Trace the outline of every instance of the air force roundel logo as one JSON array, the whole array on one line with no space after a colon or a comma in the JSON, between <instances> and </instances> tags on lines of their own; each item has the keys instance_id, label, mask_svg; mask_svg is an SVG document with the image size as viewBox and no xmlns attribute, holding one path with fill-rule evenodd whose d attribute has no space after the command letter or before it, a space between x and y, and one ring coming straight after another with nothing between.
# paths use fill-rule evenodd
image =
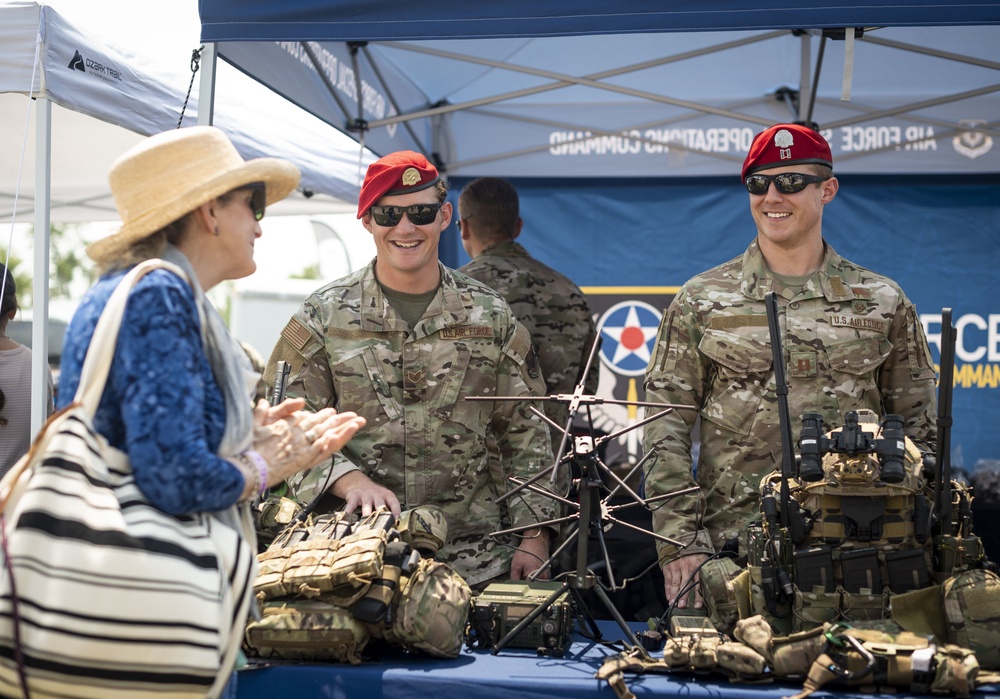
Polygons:
<instances>
[{"instance_id":1,"label":"air force roundel logo","mask_svg":"<svg viewBox=\"0 0 1000 699\"><path fill-rule=\"evenodd\" d=\"M641 301L631 300L616 304L607 310L598 321L598 333L602 341L600 351L601 360L613 371L624 376L636 376L644 374L653 351L656 335L662 315L655 307Z\"/></svg>"}]
</instances>

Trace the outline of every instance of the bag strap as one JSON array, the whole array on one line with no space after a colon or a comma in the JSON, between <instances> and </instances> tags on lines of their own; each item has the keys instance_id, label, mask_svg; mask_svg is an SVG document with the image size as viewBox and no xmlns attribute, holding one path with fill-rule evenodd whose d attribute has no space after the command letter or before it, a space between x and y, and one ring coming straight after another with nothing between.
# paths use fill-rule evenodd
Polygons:
<instances>
[{"instance_id":1,"label":"bag strap","mask_svg":"<svg viewBox=\"0 0 1000 699\"><path fill-rule=\"evenodd\" d=\"M187 274L179 266L158 258L142 261L124 276L110 297L97 323L84 360L79 384L73 401L79 403L91 418L95 415L105 388L128 298L132 289L141 278L151 271L161 268L168 270L190 284Z\"/></svg>"}]
</instances>

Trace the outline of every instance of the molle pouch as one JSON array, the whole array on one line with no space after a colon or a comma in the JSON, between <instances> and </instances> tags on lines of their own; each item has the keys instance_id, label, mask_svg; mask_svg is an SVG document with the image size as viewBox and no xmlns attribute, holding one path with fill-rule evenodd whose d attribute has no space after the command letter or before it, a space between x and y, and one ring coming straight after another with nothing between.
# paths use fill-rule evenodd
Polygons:
<instances>
[{"instance_id":1,"label":"molle pouch","mask_svg":"<svg viewBox=\"0 0 1000 699\"><path fill-rule=\"evenodd\" d=\"M286 548L272 548L257 555L258 570L254 585L255 595L260 602L287 595L289 591L284 579L284 572L291 550Z\"/></svg>"},{"instance_id":2,"label":"molle pouch","mask_svg":"<svg viewBox=\"0 0 1000 699\"><path fill-rule=\"evenodd\" d=\"M948 626L948 642L973 650L981 667L993 670L1000 669L1000 578L988 571L975 569L960 574L946 581L942 587L944 608Z\"/></svg>"},{"instance_id":3,"label":"molle pouch","mask_svg":"<svg viewBox=\"0 0 1000 699\"><path fill-rule=\"evenodd\" d=\"M364 596L373 581L382 577L383 559L387 538L385 530L379 529L368 529L347 535L344 539L337 540L340 545L335 556L324 569L317 569L311 573L323 588L323 599L339 606L348 608Z\"/></svg>"},{"instance_id":4,"label":"molle pouch","mask_svg":"<svg viewBox=\"0 0 1000 699\"><path fill-rule=\"evenodd\" d=\"M931 692L937 694L955 693L958 697L969 697L979 675L980 665L976 656L970 649L958 647L948 644L936 654L937 669L930 687Z\"/></svg>"},{"instance_id":5,"label":"molle pouch","mask_svg":"<svg viewBox=\"0 0 1000 699\"><path fill-rule=\"evenodd\" d=\"M840 618L842 602L840 591L824 592L817 587L815 592L805 592L796 588L793 615L793 628L795 632L807 631L818 627L822 627L824 623L832 623Z\"/></svg>"},{"instance_id":6,"label":"molle pouch","mask_svg":"<svg viewBox=\"0 0 1000 699\"><path fill-rule=\"evenodd\" d=\"M884 553L889 588L893 594L901 594L927 587L930 583L928 565L922 548L917 549L890 551Z\"/></svg>"},{"instance_id":7,"label":"molle pouch","mask_svg":"<svg viewBox=\"0 0 1000 699\"><path fill-rule=\"evenodd\" d=\"M844 591L841 596L842 604L842 619L852 622L880 620L888 617L887 606L888 596L881 594L852 593Z\"/></svg>"},{"instance_id":8,"label":"molle pouch","mask_svg":"<svg viewBox=\"0 0 1000 699\"><path fill-rule=\"evenodd\" d=\"M749 566L750 590L750 599L751 613L762 615L778 634L784 635L791 633L792 625L791 606L786 603L777 604L771 603L777 613L772 613L769 608L762 581L762 569L758 566Z\"/></svg>"},{"instance_id":9,"label":"molle pouch","mask_svg":"<svg viewBox=\"0 0 1000 699\"><path fill-rule=\"evenodd\" d=\"M710 618L715 628L726 634L730 634L739 619L750 615L749 588L749 571L740 568L731 558L710 559L703 566L700 573L700 583L702 594Z\"/></svg>"},{"instance_id":10,"label":"molle pouch","mask_svg":"<svg viewBox=\"0 0 1000 699\"><path fill-rule=\"evenodd\" d=\"M770 648L774 635L773 630L763 616L759 615L754 616L740 620L732 632L733 638L751 648L762 656L769 665L771 662Z\"/></svg>"},{"instance_id":11,"label":"molle pouch","mask_svg":"<svg viewBox=\"0 0 1000 699\"><path fill-rule=\"evenodd\" d=\"M782 678L801 676L806 675L816 659L822 652L827 640L824 634L826 627L818 627L814 629L786 636L773 638L770 643L771 668L775 675Z\"/></svg>"},{"instance_id":12,"label":"molle pouch","mask_svg":"<svg viewBox=\"0 0 1000 699\"><path fill-rule=\"evenodd\" d=\"M290 595L314 598L329 590L329 571L337 557L341 542L320 538L305 540L287 548L276 548L272 545L266 552L258 556L260 571L255 586L258 597L265 599ZM280 572L280 579L275 575Z\"/></svg>"},{"instance_id":13,"label":"molle pouch","mask_svg":"<svg viewBox=\"0 0 1000 699\"><path fill-rule=\"evenodd\" d=\"M436 507L430 506L421 506L402 512L396 524L402 540L420 552L422 556L433 558L448 540L448 525L443 511Z\"/></svg>"},{"instance_id":14,"label":"molle pouch","mask_svg":"<svg viewBox=\"0 0 1000 699\"><path fill-rule=\"evenodd\" d=\"M822 545L793 551L794 581L796 586L801 590L808 593L819 592L833 593L836 588L836 582L834 576L832 552L830 546Z\"/></svg>"},{"instance_id":15,"label":"molle pouch","mask_svg":"<svg viewBox=\"0 0 1000 699\"><path fill-rule=\"evenodd\" d=\"M386 545L383 557L382 576L372 581L364 596L351 606L351 611L355 618L368 624L391 624L392 620L390 614L391 604L398 591L402 575L411 573L420 557L418 552L402 541L392 541Z\"/></svg>"},{"instance_id":16,"label":"molle pouch","mask_svg":"<svg viewBox=\"0 0 1000 699\"><path fill-rule=\"evenodd\" d=\"M740 678L752 679L763 675L766 669L766 661L762 655L748 646L738 642L724 642L717 648L717 657L718 667L734 674Z\"/></svg>"},{"instance_id":17,"label":"molle pouch","mask_svg":"<svg viewBox=\"0 0 1000 699\"><path fill-rule=\"evenodd\" d=\"M960 550L960 543L957 537L945 535L933 536L933 557L934 571L940 575L938 581L942 582L956 573L958 565L961 559Z\"/></svg>"},{"instance_id":18,"label":"molle pouch","mask_svg":"<svg viewBox=\"0 0 1000 699\"><path fill-rule=\"evenodd\" d=\"M264 604L260 621L251 621L246 630L244 638L244 648L248 655L264 658L279 658L293 660L322 660L359 664L361 660L360 654L371 636L364 625L353 618L349 611L318 600L297 600L293 601L275 601Z\"/></svg>"},{"instance_id":19,"label":"molle pouch","mask_svg":"<svg viewBox=\"0 0 1000 699\"><path fill-rule=\"evenodd\" d=\"M874 548L863 548L865 549L847 550L840 552L841 583L844 589L849 593L857 593L881 596L883 584L879 565L878 554Z\"/></svg>"},{"instance_id":20,"label":"molle pouch","mask_svg":"<svg viewBox=\"0 0 1000 699\"><path fill-rule=\"evenodd\" d=\"M678 637L668 637L665 641L663 652L663 661L666 666L673 668L687 668L690 664L690 646L691 636L680 636Z\"/></svg>"},{"instance_id":21,"label":"molle pouch","mask_svg":"<svg viewBox=\"0 0 1000 699\"><path fill-rule=\"evenodd\" d=\"M462 577L445 564L431 559L420 559L412 573L403 577L390 629L386 629L385 638L410 650L417 650L436 657L453 658L459 655L470 612L471 590Z\"/></svg>"},{"instance_id":22,"label":"molle pouch","mask_svg":"<svg viewBox=\"0 0 1000 699\"><path fill-rule=\"evenodd\" d=\"M979 564L985 556L981 539L977 536L964 537L960 541L961 558L964 568L970 568Z\"/></svg>"},{"instance_id":23,"label":"molle pouch","mask_svg":"<svg viewBox=\"0 0 1000 699\"><path fill-rule=\"evenodd\" d=\"M254 524L258 540L258 546L266 548L276 538L279 533L295 520L302 510L301 506L295 501L288 498L273 495L268 497L253 509Z\"/></svg>"},{"instance_id":24,"label":"molle pouch","mask_svg":"<svg viewBox=\"0 0 1000 699\"><path fill-rule=\"evenodd\" d=\"M690 663L691 667L697 670L712 670L718 667L718 650L723 640L716 634L703 634L689 637L690 642Z\"/></svg>"}]
</instances>

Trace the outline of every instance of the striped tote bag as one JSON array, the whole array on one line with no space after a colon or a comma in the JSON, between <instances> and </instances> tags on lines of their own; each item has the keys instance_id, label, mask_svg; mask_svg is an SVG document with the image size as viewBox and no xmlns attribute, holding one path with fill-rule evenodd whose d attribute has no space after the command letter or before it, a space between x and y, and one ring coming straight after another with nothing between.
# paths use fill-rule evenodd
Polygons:
<instances>
[{"instance_id":1,"label":"striped tote bag","mask_svg":"<svg viewBox=\"0 0 1000 699\"><path fill-rule=\"evenodd\" d=\"M160 266L185 276L177 267L153 259L127 274L112 296L98 324L84 366L75 402L50 418L25 457L0 482L3 546L0 570L0 695L18 697L165 699L219 696L232 672L249 609L254 562L251 525L247 508L231 513L243 525L239 531L206 512L176 518L153 507L136 486L127 455L109 446L92 428L92 419L103 391L128 293L141 275Z\"/></svg>"}]
</instances>

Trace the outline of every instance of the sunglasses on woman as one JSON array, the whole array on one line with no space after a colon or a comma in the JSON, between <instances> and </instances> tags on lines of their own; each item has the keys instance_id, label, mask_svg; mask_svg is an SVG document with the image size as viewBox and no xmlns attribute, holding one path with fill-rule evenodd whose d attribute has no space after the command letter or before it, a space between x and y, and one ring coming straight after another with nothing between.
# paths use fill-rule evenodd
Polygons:
<instances>
[{"instance_id":1,"label":"sunglasses on woman","mask_svg":"<svg viewBox=\"0 0 1000 699\"><path fill-rule=\"evenodd\" d=\"M772 175L754 174L746 177L745 185L749 193L756 195L766 194L773 180L778 191L783 194L794 194L802 191L810 184L822 182L830 178L791 172Z\"/></svg>"},{"instance_id":2,"label":"sunglasses on woman","mask_svg":"<svg viewBox=\"0 0 1000 699\"><path fill-rule=\"evenodd\" d=\"M389 206L372 206L370 210L375 221L379 226L390 227L398 225L405 214L413 225L426 225L434 222L441 207L440 203L433 204L418 204L407 207Z\"/></svg>"},{"instance_id":3,"label":"sunglasses on woman","mask_svg":"<svg viewBox=\"0 0 1000 699\"><path fill-rule=\"evenodd\" d=\"M262 182L254 182L239 188L238 191L246 191L250 193L250 198L248 204L256 221L261 221L264 217L266 205L266 185Z\"/></svg>"}]
</instances>

